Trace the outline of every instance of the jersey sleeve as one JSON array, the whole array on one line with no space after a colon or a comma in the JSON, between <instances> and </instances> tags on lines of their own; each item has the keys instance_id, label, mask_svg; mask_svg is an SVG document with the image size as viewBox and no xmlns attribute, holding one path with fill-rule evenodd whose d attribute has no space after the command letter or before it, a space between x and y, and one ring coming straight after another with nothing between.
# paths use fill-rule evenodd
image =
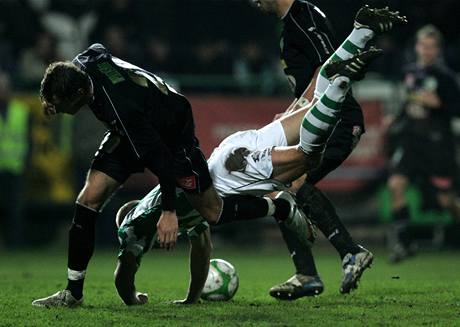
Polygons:
<instances>
[{"instance_id":1,"label":"jersey sleeve","mask_svg":"<svg viewBox=\"0 0 460 327\"><path fill-rule=\"evenodd\" d=\"M459 86L455 78L451 74L447 73L443 74L439 84L438 90L438 94L441 100L443 111L444 109L449 116L456 116L456 117L460 116L460 93Z\"/></svg>"},{"instance_id":2,"label":"jersey sleeve","mask_svg":"<svg viewBox=\"0 0 460 327\"><path fill-rule=\"evenodd\" d=\"M289 13L284 19L285 25L283 58L285 67L285 72L294 88L296 97L300 96L308 86L317 68L324 64L335 51L335 41L331 27L325 15L316 7L309 5L299 12Z\"/></svg>"}]
</instances>

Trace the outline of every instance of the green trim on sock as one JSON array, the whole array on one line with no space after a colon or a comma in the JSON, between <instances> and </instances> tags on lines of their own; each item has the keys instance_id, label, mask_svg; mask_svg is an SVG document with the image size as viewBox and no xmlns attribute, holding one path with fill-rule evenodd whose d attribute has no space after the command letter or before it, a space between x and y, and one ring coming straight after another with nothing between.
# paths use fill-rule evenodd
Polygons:
<instances>
[{"instance_id":1,"label":"green trim on sock","mask_svg":"<svg viewBox=\"0 0 460 327\"><path fill-rule=\"evenodd\" d=\"M337 118L333 117L327 115L322 112L321 112L316 106L312 108L311 113L314 117L321 121L325 123L331 124L335 124L337 122Z\"/></svg>"},{"instance_id":2,"label":"green trim on sock","mask_svg":"<svg viewBox=\"0 0 460 327\"><path fill-rule=\"evenodd\" d=\"M362 49L350 41L348 40L346 40L342 45L341 47L351 54L356 55Z\"/></svg>"},{"instance_id":3,"label":"green trim on sock","mask_svg":"<svg viewBox=\"0 0 460 327\"><path fill-rule=\"evenodd\" d=\"M338 110L340 108L341 104L341 103L336 102L327 97L327 95L325 94L323 94L320 100L322 104L329 108L334 110Z\"/></svg>"},{"instance_id":4,"label":"green trim on sock","mask_svg":"<svg viewBox=\"0 0 460 327\"><path fill-rule=\"evenodd\" d=\"M327 132L313 125L305 118L304 117L302 124L303 128L307 130L309 132L318 136L322 136Z\"/></svg>"}]
</instances>

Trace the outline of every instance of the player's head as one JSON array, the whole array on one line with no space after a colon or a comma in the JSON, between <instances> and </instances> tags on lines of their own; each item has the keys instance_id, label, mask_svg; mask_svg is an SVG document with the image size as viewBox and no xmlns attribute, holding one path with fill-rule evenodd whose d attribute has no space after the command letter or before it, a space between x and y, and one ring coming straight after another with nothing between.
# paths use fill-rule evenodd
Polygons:
<instances>
[{"instance_id":1,"label":"player's head","mask_svg":"<svg viewBox=\"0 0 460 327\"><path fill-rule=\"evenodd\" d=\"M121 225L125 217L131 209L137 205L140 201L138 200L133 200L126 203L122 206L121 206L116 215L116 225L118 229Z\"/></svg>"},{"instance_id":2,"label":"player's head","mask_svg":"<svg viewBox=\"0 0 460 327\"><path fill-rule=\"evenodd\" d=\"M417 61L424 66L428 66L434 64L440 59L441 55L442 43L443 37L441 33L434 25L428 25L423 27L417 32L416 37L416 42L415 49L417 57Z\"/></svg>"},{"instance_id":3,"label":"player's head","mask_svg":"<svg viewBox=\"0 0 460 327\"><path fill-rule=\"evenodd\" d=\"M74 114L79 111L82 107L90 103L93 97L93 92L92 83L88 75L79 68L70 62L56 62L49 65L45 72L44 76L41 82L40 95L45 115L53 115L57 113L63 113Z\"/></svg>"}]
</instances>

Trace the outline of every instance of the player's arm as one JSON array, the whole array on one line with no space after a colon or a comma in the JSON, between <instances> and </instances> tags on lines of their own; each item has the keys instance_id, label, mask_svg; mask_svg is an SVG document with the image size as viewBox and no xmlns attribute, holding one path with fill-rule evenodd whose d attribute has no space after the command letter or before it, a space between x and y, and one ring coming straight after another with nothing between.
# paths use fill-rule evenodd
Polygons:
<instances>
[{"instance_id":1,"label":"player's arm","mask_svg":"<svg viewBox=\"0 0 460 327\"><path fill-rule=\"evenodd\" d=\"M313 77L305 90L300 97L295 99L286 110L286 111L280 114L275 115L275 120L283 117L298 110L303 108L308 105L312 103L314 99L314 92L316 84L316 80L319 73L321 67L318 67L315 72Z\"/></svg>"},{"instance_id":2,"label":"player's arm","mask_svg":"<svg viewBox=\"0 0 460 327\"><path fill-rule=\"evenodd\" d=\"M203 288L206 281L209 269L209 264L212 248L210 232L209 228L202 233L196 239L191 240L190 259L190 273L191 275L189 288L187 296L185 299L176 301L173 303L180 304L193 304L198 302Z\"/></svg>"},{"instance_id":3,"label":"player's arm","mask_svg":"<svg viewBox=\"0 0 460 327\"><path fill-rule=\"evenodd\" d=\"M135 275L138 269L138 267L135 256L129 252L125 252L119 257L116 269L114 274L115 278L115 284L119 295L123 301L127 305L139 305L144 304L148 302L148 295L144 293L137 292L135 286Z\"/></svg>"}]
</instances>

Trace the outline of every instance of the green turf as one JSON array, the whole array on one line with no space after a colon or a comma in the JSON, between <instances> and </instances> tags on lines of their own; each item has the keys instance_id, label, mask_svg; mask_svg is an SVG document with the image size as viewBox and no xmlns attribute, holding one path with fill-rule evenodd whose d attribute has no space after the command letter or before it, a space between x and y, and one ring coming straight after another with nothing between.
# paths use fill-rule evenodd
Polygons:
<instances>
[{"instance_id":1,"label":"green turf","mask_svg":"<svg viewBox=\"0 0 460 327\"><path fill-rule=\"evenodd\" d=\"M2 258L0 266L0 326L212 326L374 326L415 326L419 325L460 326L460 261L458 253L449 252L421 255L398 266L388 266L383 255L377 257L373 268L366 272L358 290L350 296L339 295L340 267L338 258L330 252L320 251L317 255L318 265L327 290L317 298L306 298L291 302L279 302L269 297L267 291L272 285L288 278L293 270L288 256L284 251L256 251L216 250L214 256L226 259L235 265L240 276L240 287L233 301L222 303L204 303L193 306L168 305L168 301L184 297L188 282L187 252L182 249L172 253L154 252L146 256L137 279L138 290L150 293L150 303L141 307L125 307L117 297L112 280L115 261L114 254L109 252L97 252L91 264L86 284L85 305L77 309L54 308L50 309L34 308L30 304L33 299L51 294L65 286L65 253L57 253L43 250L31 253L0 254Z\"/></svg>"}]
</instances>

